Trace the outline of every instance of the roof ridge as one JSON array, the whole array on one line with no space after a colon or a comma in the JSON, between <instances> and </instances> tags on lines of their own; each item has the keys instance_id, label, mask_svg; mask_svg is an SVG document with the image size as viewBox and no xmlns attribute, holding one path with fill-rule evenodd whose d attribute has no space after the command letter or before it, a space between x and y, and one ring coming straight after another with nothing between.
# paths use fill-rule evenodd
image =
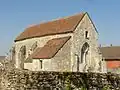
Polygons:
<instances>
[{"instance_id":1,"label":"roof ridge","mask_svg":"<svg viewBox=\"0 0 120 90\"><path fill-rule=\"evenodd\" d=\"M50 20L46 21L48 20L44 21L43 21L37 24L30 24L32 25L26 28L26 29L36 26L38 26L42 24L45 24L50 23L56 21L62 20L63 19L67 19L75 16L82 15L82 14L85 15L87 13L85 12L80 12L82 13L77 13L69 16L65 16L58 18L57 18Z\"/></svg>"}]
</instances>

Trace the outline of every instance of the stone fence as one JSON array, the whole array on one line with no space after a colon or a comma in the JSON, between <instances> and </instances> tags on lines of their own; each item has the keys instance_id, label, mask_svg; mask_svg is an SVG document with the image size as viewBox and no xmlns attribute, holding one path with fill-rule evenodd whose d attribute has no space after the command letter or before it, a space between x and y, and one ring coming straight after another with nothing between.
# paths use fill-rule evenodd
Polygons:
<instances>
[{"instance_id":1,"label":"stone fence","mask_svg":"<svg viewBox=\"0 0 120 90\"><path fill-rule=\"evenodd\" d=\"M120 74L104 73L89 73L71 72L35 72L24 70L20 70L12 69L14 70L9 70L9 71L2 74L1 77L1 88L0 90L120 90Z\"/></svg>"}]
</instances>

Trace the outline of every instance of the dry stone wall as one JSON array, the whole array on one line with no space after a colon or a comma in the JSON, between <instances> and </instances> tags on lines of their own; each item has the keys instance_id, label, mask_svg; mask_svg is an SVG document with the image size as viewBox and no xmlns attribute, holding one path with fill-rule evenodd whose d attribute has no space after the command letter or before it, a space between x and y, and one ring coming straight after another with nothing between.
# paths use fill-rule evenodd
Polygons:
<instances>
[{"instance_id":1,"label":"dry stone wall","mask_svg":"<svg viewBox=\"0 0 120 90\"><path fill-rule=\"evenodd\" d=\"M36 72L21 70L12 69L7 72L2 74L1 79L1 83L0 87L3 87L0 90L85 90L83 89L88 90L120 90L120 74L104 73L89 73L71 72Z\"/></svg>"}]
</instances>

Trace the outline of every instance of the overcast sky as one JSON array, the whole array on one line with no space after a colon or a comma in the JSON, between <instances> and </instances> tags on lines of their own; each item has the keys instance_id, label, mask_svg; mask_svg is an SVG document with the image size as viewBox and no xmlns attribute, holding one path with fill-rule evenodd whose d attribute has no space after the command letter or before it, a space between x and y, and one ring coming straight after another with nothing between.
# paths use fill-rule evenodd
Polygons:
<instances>
[{"instance_id":1,"label":"overcast sky","mask_svg":"<svg viewBox=\"0 0 120 90\"><path fill-rule=\"evenodd\" d=\"M20 34L20 32L24 31L24 29L32 24L37 24L41 22L46 21L57 18L65 16L69 16L74 14L77 13L84 12L88 12L94 23L99 33L99 43L101 43L103 45L107 45L111 44L116 45L120 45L120 4L120 0L0 0L0 55L4 55L11 47L16 36Z\"/></svg>"}]
</instances>

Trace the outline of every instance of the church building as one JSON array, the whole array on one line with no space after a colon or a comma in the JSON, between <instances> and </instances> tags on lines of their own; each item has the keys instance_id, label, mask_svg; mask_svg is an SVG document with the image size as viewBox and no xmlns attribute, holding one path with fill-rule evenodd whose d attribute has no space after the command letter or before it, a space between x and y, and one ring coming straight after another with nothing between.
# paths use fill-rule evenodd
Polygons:
<instances>
[{"instance_id":1,"label":"church building","mask_svg":"<svg viewBox=\"0 0 120 90\"><path fill-rule=\"evenodd\" d=\"M88 13L81 13L66 17L46 22L36 25L26 28L24 32L23 32L15 39L13 51L13 59L15 63L15 67L21 69L27 69L33 71L52 71L63 72L67 71L78 72L85 72L90 71L97 72L101 72L103 71L102 60L102 56L99 49L98 38L98 32L95 27Z\"/></svg>"}]
</instances>

